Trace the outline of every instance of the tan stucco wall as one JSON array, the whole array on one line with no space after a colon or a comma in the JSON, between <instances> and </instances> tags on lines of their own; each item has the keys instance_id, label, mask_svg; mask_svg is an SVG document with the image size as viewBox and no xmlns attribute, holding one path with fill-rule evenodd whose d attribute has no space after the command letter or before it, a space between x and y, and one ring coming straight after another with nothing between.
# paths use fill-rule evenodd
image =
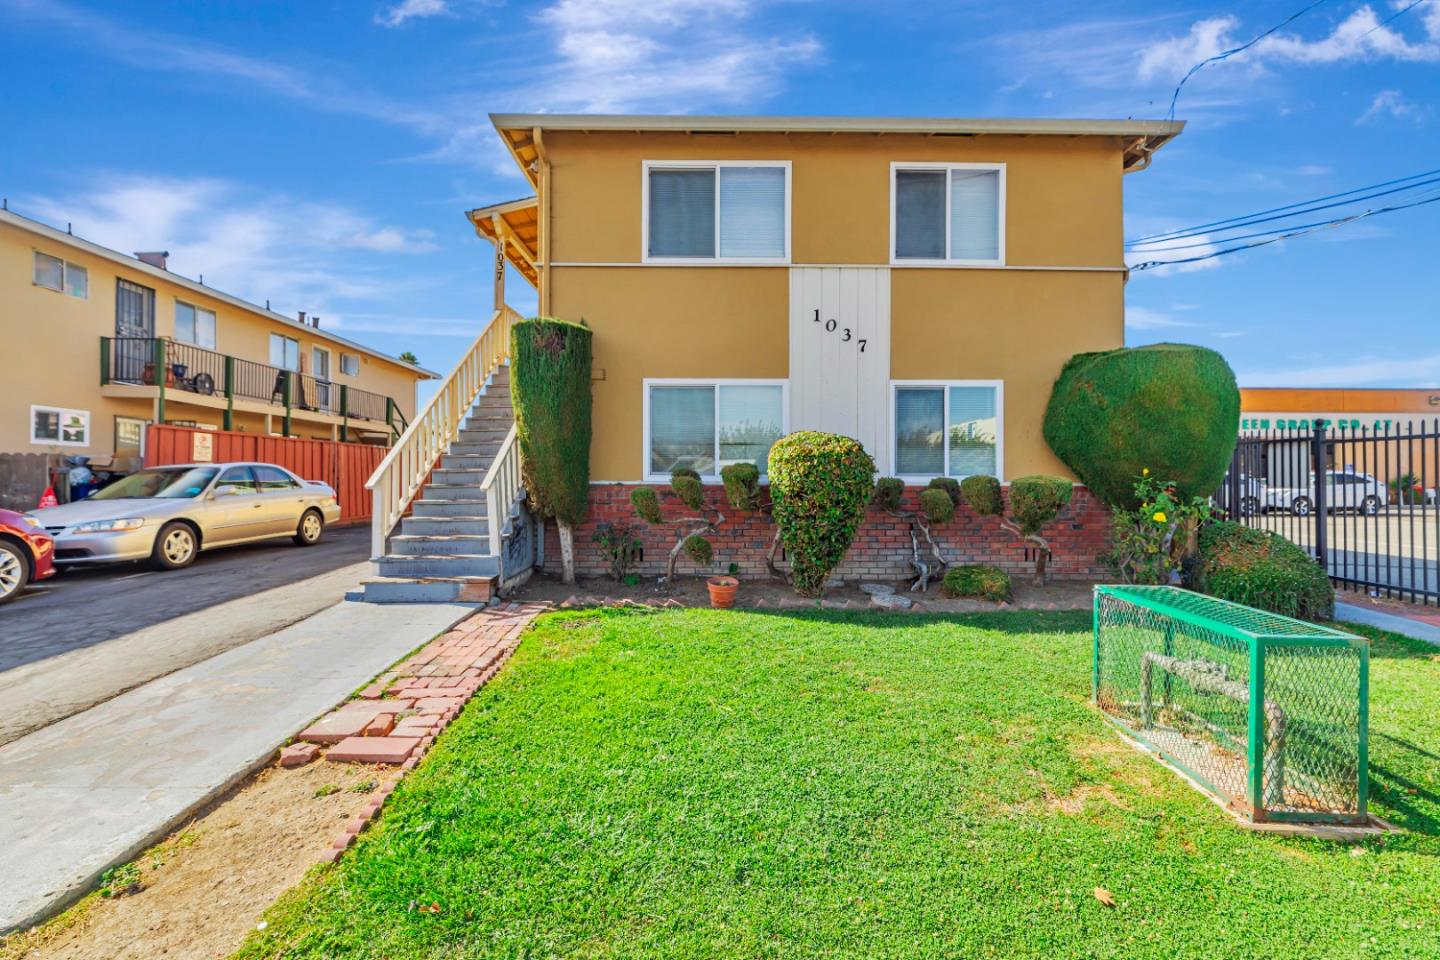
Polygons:
<instances>
[{"instance_id":1,"label":"tan stucco wall","mask_svg":"<svg viewBox=\"0 0 1440 960\"><path fill-rule=\"evenodd\" d=\"M1116 267L1123 265L1121 144L1110 138L959 138L749 135L736 137L545 132L552 171L551 314L588 323L596 332L594 407L593 481L639 480L643 469L643 380L648 377L783 378L789 376L788 267L565 266L569 263L639 264L641 257L642 161L672 159L792 160L792 264L889 264L890 170L891 161L1003 162L1007 165L1006 263L1013 266ZM891 277L891 379L1004 379L1006 477L1039 472L1069 475L1042 440L1042 418L1054 379L1072 354L1123 346L1123 272L895 268Z\"/></svg>"},{"instance_id":2,"label":"tan stucco wall","mask_svg":"<svg viewBox=\"0 0 1440 960\"><path fill-rule=\"evenodd\" d=\"M153 417L153 402L143 399L101 395L99 338L114 335L116 281L120 276L155 290L155 335L173 337L176 302L180 300L216 312L216 350L260 363L268 363L270 331L299 339L305 371L311 371L311 346L317 344L331 349L331 380L393 397L408 418L414 418L417 376L402 366L362 354L359 377L341 376L339 353L346 348L316 336L313 329L273 320L98 256L5 223L0 223L0 342L6 362L0 378L0 453L82 454L107 464L114 452L114 416ZM30 444L30 408L32 404L90 411L91 437L87 447ZM80 265L88 271L89 298L82 299L33 284L33 254L36 250ZM176 390L167 394L166 419L221 424L222 411L186 404ZM238 429L262 431L264 418L235 414ZM296 434L329 437L329 429L297 424Z\"/></svg>"}]
</instances>

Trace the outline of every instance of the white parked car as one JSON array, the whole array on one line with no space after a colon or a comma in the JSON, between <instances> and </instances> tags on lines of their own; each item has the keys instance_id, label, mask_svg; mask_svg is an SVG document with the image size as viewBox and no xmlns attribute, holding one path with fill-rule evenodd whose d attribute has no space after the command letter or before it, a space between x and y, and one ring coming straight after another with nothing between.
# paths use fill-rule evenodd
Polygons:
<instances>
[{"instance_id":1,"label":"white parked car","mask_svg":"<svg viewBox=\"0 0 1440 960\"><path fill-rule=\"evenodd\" d=\"M1326 475L1325 501L1329 512L1352 510L1366 516L1376 516L1387 502L1386 485L1368 473L1348 471L1329 471ZM1313 495L1314 479L1312 474L1311 485L1304 488L1273 488L1268 493L1266 504L1269 509L1288 510L1293 516L1311 516L1316 508Z\"/></svg>"}]
</instances>

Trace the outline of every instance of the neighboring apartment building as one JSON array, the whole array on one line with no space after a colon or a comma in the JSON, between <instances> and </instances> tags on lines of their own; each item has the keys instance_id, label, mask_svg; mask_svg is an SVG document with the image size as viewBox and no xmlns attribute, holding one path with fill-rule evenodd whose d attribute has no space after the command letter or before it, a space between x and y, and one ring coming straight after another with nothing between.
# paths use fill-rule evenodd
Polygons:
<instances>
[{"instance_id":1,"label":"neighboring apartment building","mask_svg":"<svg viewBox=\"0 0 1440 960\"><path fill-rule=\"evenodd\" d=\"M594 330L591 520L635 520L629 487L666 482L675 467L693 467L712 485L725 464L748 459L763 468L775 438L809 428L845 434L864 442L881 473L922 485L935 476L1069 474L1042 439L1043 414L1060 368L1075 353L1122 347L1124 340L1123 174L1143 169L1184 124L1159 121L545 115L491 116L536 196L468 211L473 225L538 291L540 314L585 322ZM1108 530L1105 512L1082 490L1056 534L1056 573L1093 573ZM873 511L841 571L846 575L899 575L911 553L908 527ZM951 553L1023 564L1023 549L967 515L945 532ZM712 540L722 561L759 572L769 537L762 525L734 516ZM574 537L581 571L605 569L586 527ZM662 567L668 534L646 530L645 569ZM505 271L496 263L496 308L502 307Z\"/></svg>"},{"instance_id":2,"label":"neighboring apartment building","mask_svg":"<svg viewBox=\"0 0 1440 960\"><path fill-rule=\"evenodd\" d=\"M164 254L126 255L0 209L0 340L6 359L0 379L0 505L30 509L65 454L90 456L93 466L127 471L141 464L146 425L159 422L282 435L389 444L415 413L416 382L436 375L324 330L316 321L289 318L165 270Z\"/></svg>"}]
</instances>

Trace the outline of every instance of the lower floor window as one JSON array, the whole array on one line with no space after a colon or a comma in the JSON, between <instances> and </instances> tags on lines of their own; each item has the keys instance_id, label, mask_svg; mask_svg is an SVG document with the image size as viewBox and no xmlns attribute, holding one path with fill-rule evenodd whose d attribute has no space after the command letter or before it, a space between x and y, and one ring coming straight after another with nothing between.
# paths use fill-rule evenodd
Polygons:
<instances>
[{"instance_id":1,"label":"lower floor window","mask_svg":"<svg viewBox=\"0 0 1440 960\"><path fill-rule=\"evenodd\" d=\"M144 432L148 421L136 418L117 416L114 420L114 443L116 455L137 456L144 456Z\"/></svg>"},{"instance_id":2,"label":"lower floor window","mask_svg":"<svg viewBox=\"0 0 1440 960\"><path fill-rule=\"evenodd\" d=\"M721 468L736 463L753 462L763 474L766 470L770 447L786 432L786 403L784 382L768 381L688 382L672 381L647 381L647 473L653 477L668 477L675 469L688 468L707 478L717 477Z\"/></svg>"},{"instance_id":3,"label":"lower floor window","mask_svg":"<svg viewBox=\"0 0 1440 960\"><path fill-rule=\"evenodd\" d=\"M995 381L965 381L944 383L897 383L894 387L893 417L894 471L900 477L925 478L940 476L959 478L975 475L989 475L1002 479L1003 463L1001 437L1003 411L1002 384Z\"/></svg>"},{"instance_id":4,"label":"lower floor window","mask_svg":"<svg viewBox=\"0 0 1440 960\"><path fill-rule=\"evenodd\" d=\"M89 444L90 415L88 411L40 406L31 406L31 444L40 445L85 446Z\"/></svg>"}]
</instances>

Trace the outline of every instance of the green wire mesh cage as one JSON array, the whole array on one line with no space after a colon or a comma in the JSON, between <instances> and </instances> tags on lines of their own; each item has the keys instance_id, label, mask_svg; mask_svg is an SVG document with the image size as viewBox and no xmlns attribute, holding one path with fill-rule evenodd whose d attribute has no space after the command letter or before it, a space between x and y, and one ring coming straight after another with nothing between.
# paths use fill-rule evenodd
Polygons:
<instances>
[{"instance_id":1,"label":"green wire mesh cage","mask_svg":"<svg viewBox=\"0 0 1440 960\"><path fill-rule=\"evenodd\" d=\"M1368 641L1349 634L1172 587L1097 586L1094 599L1094 702L1125 734L1149 748L1238 813L1254 821L1364 823L1367 818Z\"/></svg>"}]
</instances>

